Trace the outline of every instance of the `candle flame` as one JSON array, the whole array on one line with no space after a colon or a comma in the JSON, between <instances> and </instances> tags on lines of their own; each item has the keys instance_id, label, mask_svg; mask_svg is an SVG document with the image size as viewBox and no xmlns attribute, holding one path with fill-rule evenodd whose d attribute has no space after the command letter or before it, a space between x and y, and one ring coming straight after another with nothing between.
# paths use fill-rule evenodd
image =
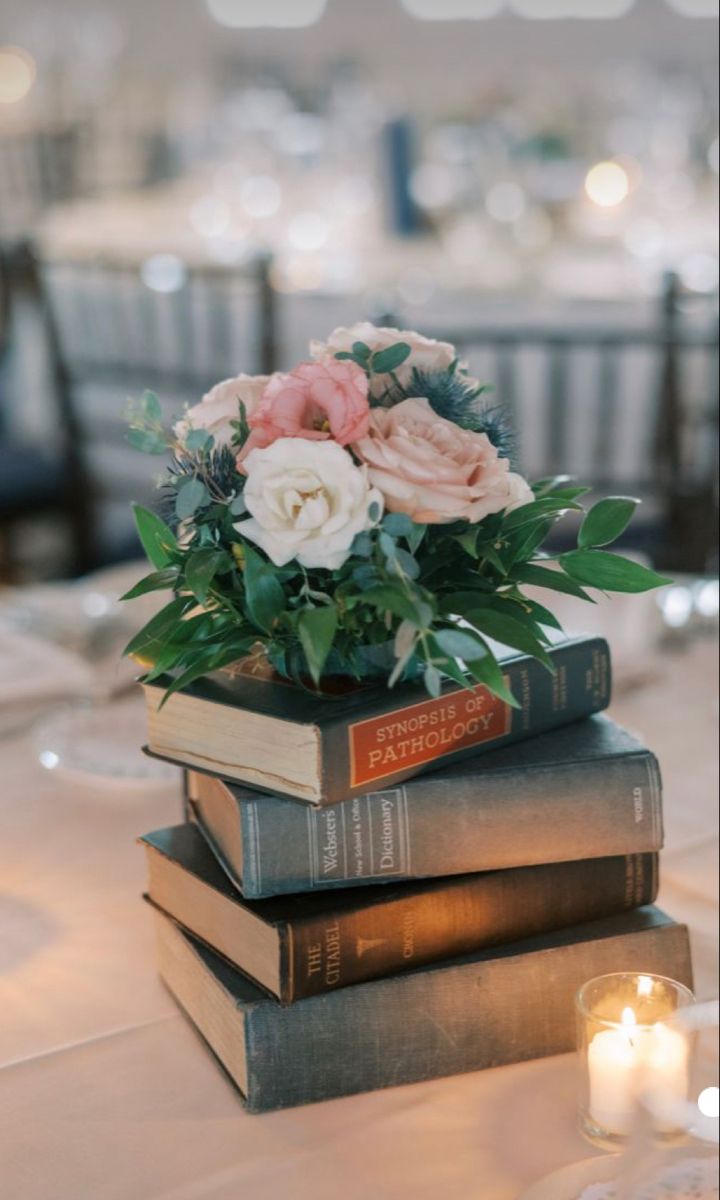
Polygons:
<instances>
[{"instance_id":1,"label":"candle flame","mask_svg":"<svg viewBox=\"0 0 720 1200\"><path fill-rule=\"evenodd\" d=\"M630 1006L623 1009L621 1019L623 1025L629 1029L635 1027L637 1023L634 1011Z\"/></svg>"}]
</instances>

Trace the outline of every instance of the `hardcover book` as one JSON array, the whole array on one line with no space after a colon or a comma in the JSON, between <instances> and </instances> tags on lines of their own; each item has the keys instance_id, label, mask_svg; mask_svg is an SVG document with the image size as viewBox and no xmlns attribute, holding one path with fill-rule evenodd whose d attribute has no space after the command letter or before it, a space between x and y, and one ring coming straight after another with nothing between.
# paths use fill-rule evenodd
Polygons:
<instances>
[{"instance_id":1,"label":"hardcover book","mask_svg":"<svg viewBox=\"0 0 720 1200\"><path fill-rule=\"evenodd\" d=\"M688 932L654 907L641 909L505 947L300 1001L291 1007L282 1007L226 961L157 911L158 960L161 976L242 1093L251 1112L261 1112L570 1051L575 1046L574 995L584 981L609 972L641 972L668 976L693 987Z\"/></svg>"},{"instance_id":2,"label":"hardcover book","mask_svg":"<svg viewBox=\"0 0 720 1200\"><path fill-rule=\"evenodd\" d=\"M420 882L253 901L244 900L232 886L196 826L187 823L144 836L149 868L148 898L286 1004L432 962L606 916L653 902L657 891L657 855L632 855L520 868Z\"/></svg>"},{"instance_id":3,"label":"hardcover book","mask_svg":"<svg viewBox=\"0 0 720 1200\"><path fill-rule=\"evenodd\" d=\"M406 783L376 790L332 806L315 808L290 802L192 770L185 774L189 815L196 820L235 884L250 898L492 870L550 862L658 851L663 840L660 774L655 756L632 736L601 714L516 744L437 769Z\"/></svg>"},{"instance_id":4,"label":"hardcover book","mask_svg":"<svg viewBox=\"0 0 720 1200\"><path fill-rule=\"evenodd\" d=\"M290 796L321 806L368 793L377 783L389 788L435 766L519 740L565 724L606 707L610 696L610 661L607 643L599 637L561 639L548 649L556 669L551 673L534 658L511 653L502 662L505 679L520 705L515 709L480 685L462 688L449 680L438 698L430 698L419 683L355 688L338 697L318 696L287 681L252 675L249 665L231 677L218 675L203 679L174 694L161 706L164 682L143 685L147 703L150 750L177 763L209 772L276 794Z\"/></svg>"}]
</instances>

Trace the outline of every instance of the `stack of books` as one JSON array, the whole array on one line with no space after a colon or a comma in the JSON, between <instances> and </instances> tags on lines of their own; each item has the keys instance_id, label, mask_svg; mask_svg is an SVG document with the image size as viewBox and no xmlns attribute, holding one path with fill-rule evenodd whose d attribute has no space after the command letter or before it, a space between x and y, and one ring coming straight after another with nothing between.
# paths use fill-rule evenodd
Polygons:
<instances>
[{"instance_id":1,"label":"stack of books","mask_svg":"<svg viewBox=\"0 0 720 1200\"><path fill-rule=\"evenodd\" d=\"M573 996L582 982L610 971L656 973L692 984L687 930L654 907L662 832L660 776L654 754L603 715L610 693L609 650L602 638L574 638L553 646L555 674L522 655L507 656L502 669L521 706L514 710L479 686L463 690L452 682L433 700L417 685L357 689L323 699L289 683L243 670L199 682L158 708L163 686L146 685L150 751L186 767L186 820L143 837L149 868L148 896L157 918L159 972L241 1092L250 1110L257 1112L563 1052L574 1046Z\"/></svg>"}]
</instances>

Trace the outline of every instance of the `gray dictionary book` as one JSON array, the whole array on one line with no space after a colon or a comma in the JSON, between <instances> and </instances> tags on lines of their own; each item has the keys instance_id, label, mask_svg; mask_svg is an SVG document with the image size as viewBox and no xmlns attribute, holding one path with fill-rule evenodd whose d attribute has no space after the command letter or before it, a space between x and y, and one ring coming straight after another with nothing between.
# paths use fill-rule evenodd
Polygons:
<instances>
[{"instance_id":1,"label":"gray dictionary book","mask_svg":"<svg viewBox=\"0 0 720 1200\"><path fill-rule=\"evenodd\" d=\"M636 972L665 975L693 987L688 931L653 906L521 943L300 1001L284 1008L216 954L157 911L158 959L161 976L240 1090L250 1111L261 1112L570 1051L575 1045L574 994L584 981L609 972Z\"/></svg>"},{"instance_id":2,"label":"gray dictionary book","mask_svg":"<svg viewBox=\"0 0 720 1200\"><path fill-rule=\"evenodd\" d=\"M469 873L556 862L658 851L662 844L661 780L656 757L636 739L604 716L597 715L517 744L439 769L401 785L377 790L321 810L257 792L195 771L186 772L188 807L233 881L249 899L327 889Z\"/></svg>"}]
</instances>

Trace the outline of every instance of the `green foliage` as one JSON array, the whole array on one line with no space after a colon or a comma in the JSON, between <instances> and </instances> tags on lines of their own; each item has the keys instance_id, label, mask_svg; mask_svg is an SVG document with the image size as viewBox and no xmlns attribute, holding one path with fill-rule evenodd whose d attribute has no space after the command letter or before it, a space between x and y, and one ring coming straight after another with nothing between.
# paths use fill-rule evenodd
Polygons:
<instances>
[{"instance_id":1,"label":"green foliage","mask_svg":"<svg viewBox=\"0 0 720 1200\"><path fill-rule=\"evenodd\" d=\"M668 582L663 576L605 549L625 530L637 503L628 497L606 497L587 510L581 502L587 490L563 475L535 483L533 500L511 511L493 514L476 524L421 525L403 513L381 512L378 505L371 506L373 527L355 536L348 560L337 570L304 570L295 560L279 568L242 533L244 477L238 472L233 447L219 446L205 429L188 430L182 443L162 430L160 405L153 393L145 393L131 413L130 441L152 455L167 447L173 455L161 496L167 519L139 505L134 509L138 533L153 570L126 593L125 600L165 590L171 598L125 647L147 667L146 678L163 680L167 695L249 653L266 653L273 665L310 688L322 688L323 677L332 671L365 679L371 660L388 686L419 672L430 695L439 695L446 677L466 686L481 685L514 706L492 644L499 641L519 653L530 654L552 670L549 631L561 628L552 611L526 592L530 586L593 602L588 587L617 592L639 592ZM435 410L467 428L479 428L489 418L479 391L458 368L444 373L414 372L411 391L427 395ZM375 353L358 341L339 357L356 362L370 376L381 376L388 389L381 403L396 403L404 394L394 371L406 361L411 349L403 341ZM551 560L543 550L553 527L569 513L577 513L577 546ZM246 414L240 405L235 435L241 441L247 432ZM394 646L394 666L385 660L387 644Z\"/></svg>"}]
</instances>

